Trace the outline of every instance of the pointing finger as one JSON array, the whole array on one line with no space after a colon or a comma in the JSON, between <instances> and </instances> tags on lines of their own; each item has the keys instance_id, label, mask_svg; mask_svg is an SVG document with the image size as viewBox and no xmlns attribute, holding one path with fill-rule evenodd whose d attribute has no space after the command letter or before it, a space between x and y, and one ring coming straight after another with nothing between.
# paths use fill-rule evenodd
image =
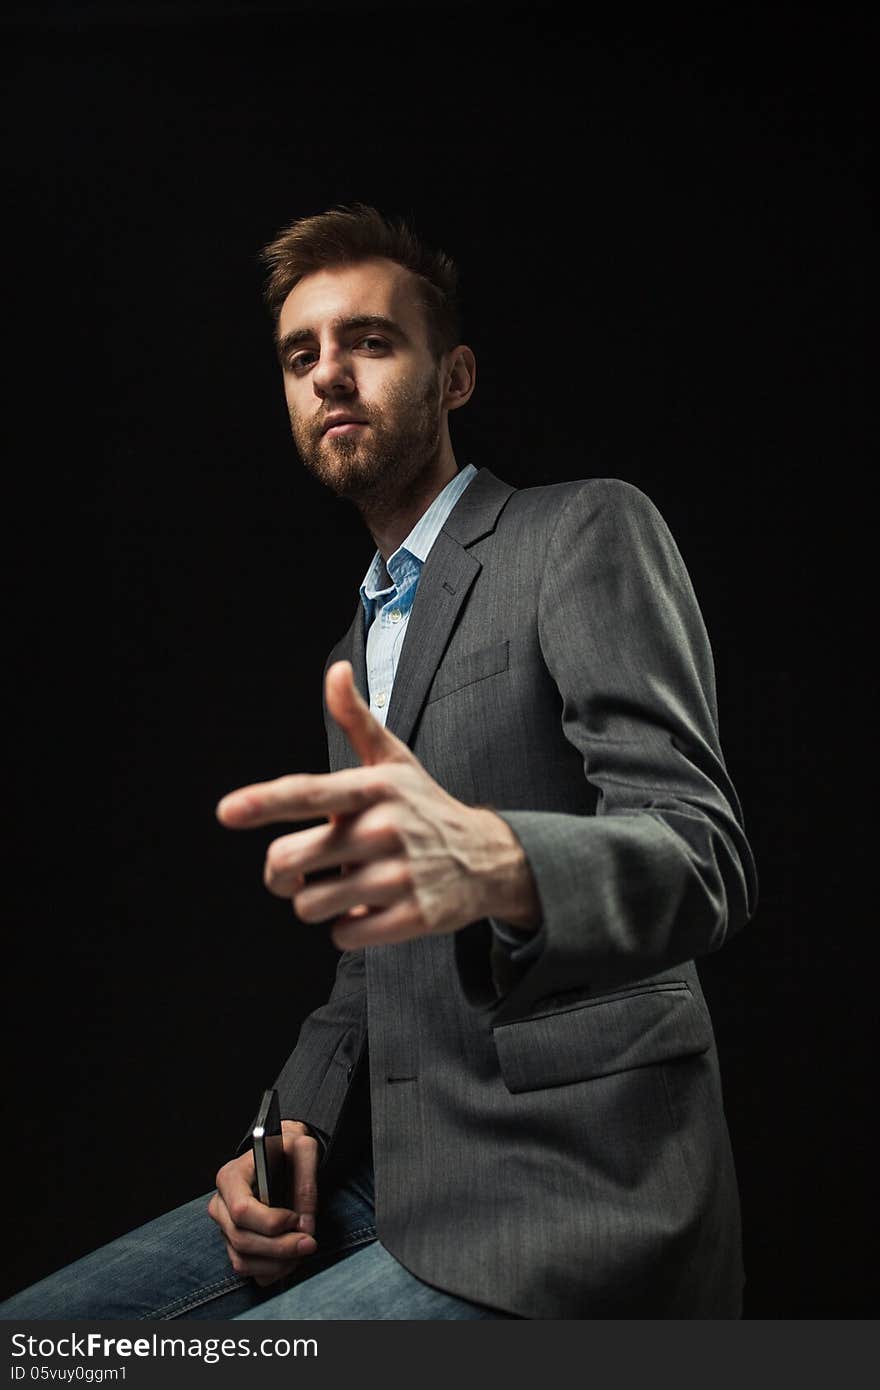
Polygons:
<instances>
[{"instance_id":1,"label":"pointing finger","mask_svg":"<svg viewBox=\"0 0 880 1390\"><path fill-rule=\"evenodd\" d=\"M216 808L217 818L228 828L253 828L279 821L297 821L361 811L387 793L387 780L369 768L360 767L327 774L293 774L270 781L237 789L223 798Z\"/></svg>"}]
</instances>

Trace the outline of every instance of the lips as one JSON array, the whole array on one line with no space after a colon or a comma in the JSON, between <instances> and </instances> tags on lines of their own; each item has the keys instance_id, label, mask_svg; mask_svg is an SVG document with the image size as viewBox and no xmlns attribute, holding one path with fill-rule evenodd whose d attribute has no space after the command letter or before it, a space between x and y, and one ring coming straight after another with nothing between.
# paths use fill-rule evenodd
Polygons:
<instances>
[{"instance_id":1,"label":"lips","mask_svg":"<svg viewBox=\"0 0 880 1390\"><path fill-rule=\"evenodd\" d=\"M364 426L367 422L357 417L339 414L335 416L328 417L323 426L322 431L323 435L351 432L358 427Z\"/></svg>"}]
</instances>

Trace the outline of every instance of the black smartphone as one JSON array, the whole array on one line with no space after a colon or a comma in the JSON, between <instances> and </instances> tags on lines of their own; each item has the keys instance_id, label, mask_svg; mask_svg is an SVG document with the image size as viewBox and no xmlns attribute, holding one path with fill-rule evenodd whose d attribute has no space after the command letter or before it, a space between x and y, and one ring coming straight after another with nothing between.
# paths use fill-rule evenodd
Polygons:
<instances>
[{"instance_id":1,"label":"black smartphone","mask_svg":"<svg viewBox=\"0 0 880 1390\"><path fill-rule=\"evenodd\" d=\"M278 1096L276 1089L267 1089L264 1093L252 1131L252 1146L254 1157L258 1199L265 1204L276 1207L290 1207L290 1190L289 1171L284 1155Z\"/></svg>"}]
</instances>

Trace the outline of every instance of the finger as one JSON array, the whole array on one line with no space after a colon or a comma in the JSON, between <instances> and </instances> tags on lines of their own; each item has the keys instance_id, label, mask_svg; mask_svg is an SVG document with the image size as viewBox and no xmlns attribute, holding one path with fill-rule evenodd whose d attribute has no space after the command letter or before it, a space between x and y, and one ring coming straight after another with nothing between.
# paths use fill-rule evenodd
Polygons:
<instances>
[{"instance_id":1,"label":"finger","mask_svg":"<svg viewBox=\"0 0 880 1390\"><path fill-rule=\"evenodd\" d=\"M294 1206L299 1216L299 1229L310 1236L314 1236L318 1195L317 1174L320 1154L317 1140L309 1135L291 1138L290 1146L294 1170L293 1197Z\"/></svg>"},{"instance_id":2,"label":"finger","mask_svg":"<svg viewBox=\"0 0 880 1390\"><path fill-rule=\"evenodd\" d=\"M216 815L224 826L235 829L257 827L279 821L313 819L325 816L357 813L380 799L387 787L387 781L368 768L353 768L325 774L290 774L273 780L237 789L223 797L216 807Z\"/></svg>"},{"instance_id":3,"label":"finger","mask_svg":"<svg viewBox=\"0 0 880 1390\"><path fill-rule=\"evenodd\" d=\"M255 1165L252 1151L248 1150L237 1158L223 1165L216 1175L217 1190L209 1203L209 1210L219 1202L227 1204L252 1197L255 1183Z\"/></svg>"},{"instance_id":4,"label":"finger","mask_svg":"<svg viewBox=\"0 0 880 1390\"><path fill-rule=\"evenodd\" d=\"M262 1257L241 1254L228 1241L226 1244L227 1254L234 1273L240 1277L252 1277L261 1285L272 1283L285 1277L293 1271L299 1262L299 1258L288 1260L267 1259Z\"/></svg>"},{"instance_id":5,"label":"finger","mask_svg":"<svg viewBox=\"0 0 880 1390\"><path fill-rule=\"evenodd\" d=\"M317 1247L312 1234L292 1230L278 1236L268 1237L235 1226L227 1216L218 1222L228 1247L244 1258L257 1258L267 1261L291 1261L313 1252Z\"/></svg>"},{"instance_id":6,"label":"finger","mask_svg":"<svg viewBox=\"0 0 880 1390\"><path fill-rule=\"evenodd\" d=\"M291 1210L263 1207L263 1211L275 1214L269 1231L257 1232L252 1225L245 1224L251 1216L235 1204L231 1210L218 1192L208 1211L226 1239L238 1246L253 1241L249 1248L265 1255L277 1254L274 1243L289 1235L294 1237L285 1248L286 1257L292 1257L296 1250L298 1223L297 1214ZM257 1207L264 1205L257 1202Z\"/></svg>"},{"instance_id":7,"label":"finger","mask_svg":"<svg viewBox=\"0 0 880 1390\"><path fill-rule=\"evenodd\" d=\"M217 1175L217 1192L219 1203L211 1213L221 1226L226 1229L224 1222L241 1230L248 1230L267 1236L277 1236L292 1228L295 1223L295 1215L291 1210L270 1207L258 1201L254 1195L252 1185L254 1178L253 1155L248 1153L224 1166Z\"/></svg>"},{"instance_id":8,"label":"finger","mask_svg":"<svg viewBox=\"0 0 880 1390\"><path fill-rule=\"evenodd\" d=\"M277 896L289 898L306 886L303 875L336 868L346 875L360 864L392 855L401 848L400 830L389 819L387 812L374 815L373 807L353 821L314 827L274 840L268 849L264 869L264 881L267 888Z\"/></svg>"},{"instance_id":9,"label":"finger","mask_svg":"<svg viewBox=\"0 0 880 1390\"><path fill-rule=\"evenodd\" d=\"M392 859L385 858L363 866L346 877L309 885L294 895L293 904L297 914L303 922L320 922L344 913L350 908L363 904L369 907L386 907L412 891L412 876L407 861L401 857Z\"/></svg>"},{"instance_id":10,"label":"finger","mask_svg":"<svg viewBox=\"0 0 880 1390\"><path fill-rule=\"evenodd\" d=\"M341 950L349 950L372 945L388 945L403 942L425 934L426 926L423 915L411 895L389 907L357 915L351 913L334 922L331 933L334 944Z\"/></svg>"},{"instance_id":11,"label":"finger","mask_svg":"<svg viewBox=\"0 0 880 1390\"><path fill-rule=\"evenodd\" d=\"M410 761L412 756L406 745L374 718L362 696L355 686L352 665L347 661L336 661L328 668L325 679L325 692L328 711L345 734L352 748L364 766L386 761Z\"/></svg>"}]
</instances>

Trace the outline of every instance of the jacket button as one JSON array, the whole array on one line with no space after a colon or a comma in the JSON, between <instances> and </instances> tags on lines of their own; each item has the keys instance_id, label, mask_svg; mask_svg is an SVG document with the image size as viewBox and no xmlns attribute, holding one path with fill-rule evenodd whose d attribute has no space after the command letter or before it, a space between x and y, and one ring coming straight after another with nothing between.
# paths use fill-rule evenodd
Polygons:
<instances>
[{"instance_id":1,"label":"jacket button","mask_svg":"<svg viewBox=\"0 0 880 1390\"><path fill-rule=\"evenodd\" d=\"M347 1069L347 1081L350 1082L354 1074L355 1069L354 1065L349 1065Z\"/></svg>"}]
</instances>

